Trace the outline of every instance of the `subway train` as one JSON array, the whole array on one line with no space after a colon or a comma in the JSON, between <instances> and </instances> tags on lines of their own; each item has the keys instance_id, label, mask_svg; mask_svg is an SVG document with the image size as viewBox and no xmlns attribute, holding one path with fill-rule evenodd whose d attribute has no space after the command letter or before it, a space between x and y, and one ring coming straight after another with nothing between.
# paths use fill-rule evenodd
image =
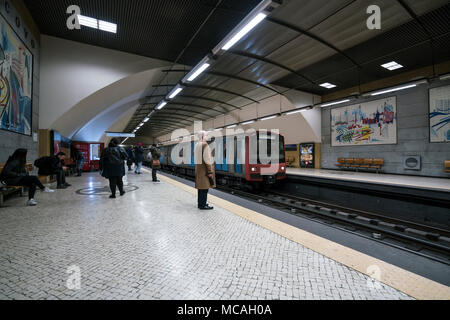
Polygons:
<instances>
[{"instance_id":1,"label":"subway train","mask_svg":"<svg viewBox=\"0 0 450 320\"><path fill-rule=\"evenodd\" d=\"M258 189L265 185L270 185L286 179L286 161L285 140L283 135L269 131L254 131L256 132L237 135L227 135L221 138L213 138L208 142L215 158L216 179L218 185L237 186L247 189ZM160 146L161 154L161 163L163 170L186 176L195 177L194 151L196 142L192 136L189 141L185 141L178 143L174 142ZM177 155L185 160L173 162ZM276 150L272 150L272 146L276 146ZM233 157L233 161L230 161L230 157ZM187 152L190 154L183 154Z\"/></svg>"}]
</instances>

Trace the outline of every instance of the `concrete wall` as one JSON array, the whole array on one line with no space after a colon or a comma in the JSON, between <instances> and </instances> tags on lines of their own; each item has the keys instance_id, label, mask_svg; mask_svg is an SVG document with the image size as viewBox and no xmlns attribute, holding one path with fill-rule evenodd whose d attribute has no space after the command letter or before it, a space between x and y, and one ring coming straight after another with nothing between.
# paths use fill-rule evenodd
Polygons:
<instances>
[{"instance_id":1,"label":"concrete wall","mask_svg":"<svg viewBox=\"0 0 450 320\"><path fill-rule=\"evenodd\" d=\"M8 14L6 11L4 0L0 0L0 11L2 15L9 23L34 56L33 67L33 84L32 115L32 132L38 135L39 125L39 99L40 71L40 49L39 40L35 36L37 27L29 19L29 13L25 12L23 4L16 8L13 4L17 2L8 1L10 9ZM0 162L5 162L9 156L18 148L24 148L28 149L28 160L31 161L37 158L38 154L38 142L31 136L27 136L7 131L0 130ZM15 25L16 17L19 17L21 23L19 28ZM35 44L34 50L31 44L32 40ZM25 38L25 29L28 34Z\"/></svg>"},{"instance_id":2,"label":"concrete wall","mask_svg":"<svg viewBox=\"0 0 450 320\"><path fill-rule=\"evenodd\" d=\"M385 97L393 96L397 97L398 128L397 135L398 143L394 145L357 146L339 147L331 147L331 139L330 118L331 108L326 108L322 109L322 168L336 169L335 165L338 157L359 158L384 158L386 164L383 170L386 173L441 177L449 177L443 172L444 160L450 160L450 143L429 143L430 134L429 129L429 98L428 92L429 88L450 84L450 81L438 81L428 85L421 85L415 88L396 92L377 97L373 100L381 99ZM404 158L408 156L421 156L422 164L422 171L405 170L403 164ZM349 102L348 105L352 105L361 101L368 101L368 99Z\"/></svg>"},{"instance_id":3,"label":"concrete wall","mask_svg":"<svg viewBox=\"0 0 450 320\"><path fill-rule=\"evenodd\" d=\"M40 129L51 129L54 123L74 106L84 99L102 89L122 79L143 71L165 66L169 63L158 60L117 51L84 44L44 35L42 35L41 64L42 64L41 73L42 82L41 89L41 110Z\"/></svg>"}]
</instances>

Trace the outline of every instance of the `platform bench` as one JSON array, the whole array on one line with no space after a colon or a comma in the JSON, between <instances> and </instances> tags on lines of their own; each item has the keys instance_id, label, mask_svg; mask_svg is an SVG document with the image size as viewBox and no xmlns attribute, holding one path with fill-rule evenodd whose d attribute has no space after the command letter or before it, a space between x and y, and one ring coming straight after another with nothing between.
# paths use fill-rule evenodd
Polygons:
<instances>
[{"instance_id":1,"label":"platform bench","mask_svg":"<svg viewBox=\"0 0 450 320\"><path fill-rule=\"evenodd\" d=\"M385 164L384 159L378 159L358 158L338 158L337 164L335 165L339 168L348 169L354 169L357 171L361 169L369 170L372 169L376 169L378 174L384 165Z\"/></svg>"},{"instance_id":2,"label":"platform bench","mask_svg":"<svg viewBox=\"0 0 450 320\"><path fill-rule=\"evenodd\" d=\"M2 207L4 203L4 197L12 194L19 193L20 196L23 196L24 192L24 188L21 186L4 186L2 183L0 186L0 207ZM5 163L0 163L0 173L2 172L4 167ZM30 171L30 164L27 164L27 170ZM32 165L31 168L32 170Z\"/></svg>"}]
</instances>

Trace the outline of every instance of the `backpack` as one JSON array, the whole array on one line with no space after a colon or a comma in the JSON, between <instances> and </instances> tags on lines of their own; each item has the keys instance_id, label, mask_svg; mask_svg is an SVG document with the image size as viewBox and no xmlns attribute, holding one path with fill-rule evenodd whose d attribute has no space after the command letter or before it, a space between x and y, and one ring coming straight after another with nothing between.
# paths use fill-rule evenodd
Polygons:
<instances>
[{"instance_id":1,"label":"backpack","mask_svg":"<svg viewBox=\"0 0 450 320\"><path fill-rule=\"evenodd\" d=\"M116 148L110 148L108 154L107 158L109 163L113 165L122 165L124 160L127 158L126 152L122 149L118 147L114 147Z\"/></svg>"},{"instance_id":2,"label":"backpack","mask_svg":"<svg viewBox=\"0 0 450 320\"><path fill-rule=\"evenodd\" d=\"M48 157L42 157L40 158L36 160L35 159L34 165L35 167L40 168L44 166L45 166Z\"/></svg>"}]
</instances>

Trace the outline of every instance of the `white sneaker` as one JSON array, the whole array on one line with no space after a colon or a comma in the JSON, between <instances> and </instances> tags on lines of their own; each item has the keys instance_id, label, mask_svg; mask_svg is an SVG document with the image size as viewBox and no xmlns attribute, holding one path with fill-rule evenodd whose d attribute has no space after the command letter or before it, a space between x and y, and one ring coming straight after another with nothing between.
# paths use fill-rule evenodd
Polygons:
<instances>
[{"instance_id":1,"label":"white sneaker","mask_svg":"<svg viewBox=\"0 0 450 320\"><path fill-rule=\"evenodd\" d=\"M36 206L37 204L37 203L34 199L30 199L27 204L29 206Z\"/></svg>"},{"instance_id":2,"label":"white sneaker","mask_svg":"<svg viewBox=\"0 0 450 320\"><path fill-rule=\"evenodd\" d=\"M53 193L56 191L54 190L53 190L47 187L44 187L46 188L42 190L42 192L47 193Z\"/></svg>"}]
</instances>

